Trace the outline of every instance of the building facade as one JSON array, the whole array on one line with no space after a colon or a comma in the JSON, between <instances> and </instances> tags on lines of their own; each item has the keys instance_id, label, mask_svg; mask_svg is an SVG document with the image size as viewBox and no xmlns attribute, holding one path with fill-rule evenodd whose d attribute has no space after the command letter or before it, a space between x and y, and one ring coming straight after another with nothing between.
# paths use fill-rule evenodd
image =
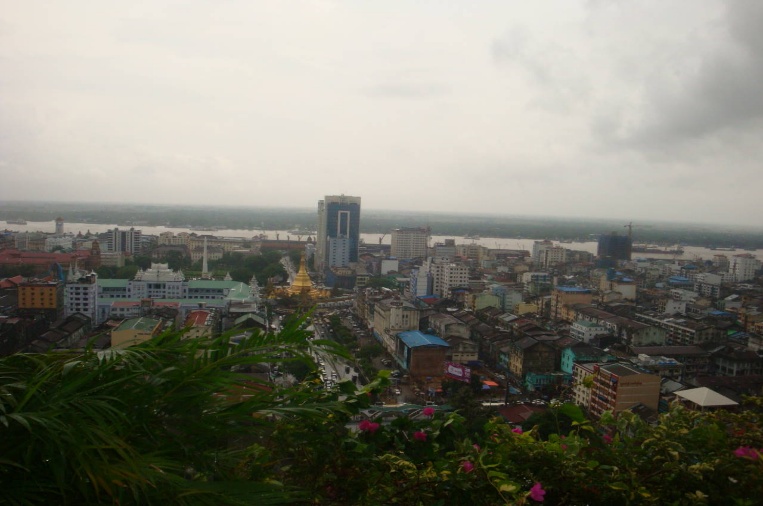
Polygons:
<instances>
[{"instance_id":1,"label":"building facade","mask_svg":"<svg viewBox=\"0 0 763 506\"><path fill-rule=\"evenodd\" d=\"M332 267L346 267L349 263L358 261L358 250L360 238L360 223L361 197L340 195L338 196L327 196L318 202L318 234L315 255L315 267L321 274Z\"/></svg>"},{"instance_id":2,"label":"building facade","mask_svg":"<svg viewBox=\"0 0 763 506\"><path fill-rule=\"evenodd\" d=\"M391 234L391 256L400 259L426 258L428 251L428 245L430 234L430 229L421 227L419 228L402 228L393 230Z\"/></svg>"},{"instance_id":3,"label":"building facade","mask_svg":"<svg viewBox=\"0 0 763 506\"><path fill-rule=\"evenodd\" d=\"M79 313L83 314L90 318L93 323L97 322L97 298L98 294L97 275L95 272L85 273L81 272L76 274L71 270L65 286L65 310L64 315L68 317L74 314Z\"/></svg>"},{"instance_id":4,"label":"building facade","mask_svg":"<svg viewBox=\"0 0 763 506\"><path fill-rule=\"evenodd\" d=\"M373 326L375 335L388 352L394 353L396 345L395 341L395 337L399 332L419 330L420 311L414 306L408 302L395 299L386 299L376 302L374 309Z\"/></svg>"},{"instance_id":5,"label":"building facade","mask_svg":"<svg viewBox=\"0 0 763 506\"><path fill-rule=\"evenodd\" d=\"M606 411L611 411L616 415L636 405L641 404L657 412L660 395L661 378L657 375L645 373L638 369L622 363L598 365L593 366L593 381L589 408L592 415L598 418Z\"/></svg>"},{"instance_id":6,"label":"building facade","mask_svg":"<svg viewBox=\"0 0 763 506\"><path fill-rule=\"evenodd\" d=\"M56 320L63 315L64 309L64 287L62 282L56 281L31 280L18 285L18 309L23 313L28 314L32 313L36 314L40 314L52 321Z\"/></svg>"},{"instance_id":7,"label":"building facade","mask_svg":"<svg viewBox=\"0 0 763 506\"><path fill-rule=\"evenodd\" d=\"M593 297L592 291L590 289L578 287L558 286L552 291L550 309L550 319L557 320L574 321L574 313L569 308L574 304L591 304Z\"/></svg>"},{"instance_id":8,"label":"building facade","mask_svg":"<svg viewBox=\"0 0 763 506\"><path fill-rule=\"evenodd\" d=\"M133 255L140 254L141 248L142 232L133 228L126 230L121 230L117 228L107 231L107 252L122 252L126 254Z\"/></svg>"},{"instance_id":9,"label":"building facade","mask_svg":"<svg viewBox=\"0 0 763 506\"><path fill-rule=\"evenodd\" d=\"M599 258L608 259L615 261L627 261L631 260L632 242L630 237L618 235L615 231L608 235L601 235L598 240L597 255Z\"/></svg>"},{"instance_id":10,"label":"building facade","mask_svg":"<svg viewBox=\"0 0 763 506\"><path fill-rule=\"evenodd\" d=\"M731 269L735 276L735 282L742 282L754 279L757 271L761 268L761 262L756 257L751 254L740 254L738 255L734 255Z\"/></svg>"},{"instance_id":11,"label":"building facade","mask_svg":"<svg viewBox=\"0 0 763 506\"><path fill-rule=\"evenodd\" d=\"M468 276L469 272L468 267L462 264L447 261L447 260L434 259L429 264L429 271L432 277L432 294L445 298L451 296L451 290L458 288L464 288L468 287Z\"/></svg>"}]
</instances>

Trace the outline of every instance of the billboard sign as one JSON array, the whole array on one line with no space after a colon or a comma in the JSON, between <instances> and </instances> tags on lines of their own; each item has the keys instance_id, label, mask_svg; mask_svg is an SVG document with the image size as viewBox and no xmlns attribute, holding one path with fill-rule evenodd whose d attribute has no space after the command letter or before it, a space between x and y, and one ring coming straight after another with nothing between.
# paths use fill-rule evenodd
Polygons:
<instances>
[{"instance_id":1,"label":"billboard sign","mask_svg":"<svg viewBox=\"0 0 763 506\"><path fill-rule=\"evenodd\" d=\"M469 383L471 379L471 369L461 364L454 363L450 362L444 362L444 372L445 376L456 380L464 382Z\"/></svg>"}]
</instances>

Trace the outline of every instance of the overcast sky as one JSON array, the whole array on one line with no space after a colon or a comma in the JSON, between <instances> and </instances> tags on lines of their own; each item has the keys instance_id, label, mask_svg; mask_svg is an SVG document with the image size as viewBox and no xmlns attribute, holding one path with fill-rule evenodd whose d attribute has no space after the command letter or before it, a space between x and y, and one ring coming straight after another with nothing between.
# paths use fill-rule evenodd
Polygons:
<instances>
[{"instance_id":1,"label":"overcast sky","mask_svg":"<svg viewBox=\"0 0 763 506\"><path fill-rule=\"evenodd\" d=\"M763 2L758 0L594 1L389 1L188 0L143 2L0 0L0 200L64 200L311 207L325 194L361 195L364 208L639 219L666 219L758 225L763 214Z\"/></svg>"}]
</instances>

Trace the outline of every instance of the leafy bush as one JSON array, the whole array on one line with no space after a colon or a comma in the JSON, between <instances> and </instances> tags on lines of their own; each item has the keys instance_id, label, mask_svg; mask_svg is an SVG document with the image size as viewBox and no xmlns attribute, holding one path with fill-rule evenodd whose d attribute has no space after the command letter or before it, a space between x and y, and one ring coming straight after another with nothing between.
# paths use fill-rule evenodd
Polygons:
<instances>
[{"instance_id":1,"label":"leafy bush","mask_svg":"<svg viewBox=\"0 0 763 506\"><path fill-rule=\"evenodd\" d=\"M255 333L252 338L232 346L225 336L214 340L185 340L176 332L126 350L14 355L0 359L0 503L12 504L337 504L342 505L413 504L475 504L633 505L758 504L763 496L760 413L761 399L752 399L749 410L738 413L699 413L675 405L652 427L628 412L593 425L569 405L552 408L551 420L565 419L566 426L513 428L497 417L476 425L467 402L451 414L431 407L411 409L407 416L380 418L368 410L370 399L389 385L384 374L359 392L350 381L325 391L313 373L295 387L283 388L235 371L269 362L299 362L316 371L309 354L314 346L346 357L346 353L331 341L309 341L297 318L277 336Z\"/></svg>"}]
</instances>

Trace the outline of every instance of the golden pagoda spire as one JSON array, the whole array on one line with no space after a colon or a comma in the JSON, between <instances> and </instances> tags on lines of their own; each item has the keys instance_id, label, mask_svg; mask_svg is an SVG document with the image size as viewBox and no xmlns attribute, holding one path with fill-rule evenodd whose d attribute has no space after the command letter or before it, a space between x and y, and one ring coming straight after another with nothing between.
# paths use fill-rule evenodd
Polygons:
<instances>
[{"instance_id":1,"label":"golden pagoda spire","mask_svg":"<svg viewBox=\"0 0 763 506\"><path fill-rule=\"evenodd\" d=\"M297 294L311 291L314 288L307 272L306 264L305 253L303 252L301 256L299 270L294 279L289 290L290 293Z\"/></svg>"}]
</instances>

